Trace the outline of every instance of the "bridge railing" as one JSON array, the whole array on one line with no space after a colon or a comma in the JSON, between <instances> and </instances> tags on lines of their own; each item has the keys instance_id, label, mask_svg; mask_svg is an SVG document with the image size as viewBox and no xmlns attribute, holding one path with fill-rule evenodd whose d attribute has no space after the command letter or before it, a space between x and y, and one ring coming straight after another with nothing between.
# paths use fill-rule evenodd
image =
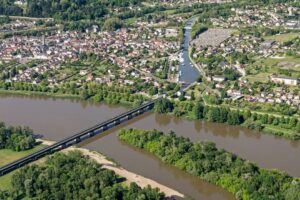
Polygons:
<instances>
[{"instance_id":1,"label":"bridge railing","mask_svg":"<svg viewBox=\"0 0 300 200\"><path fill-rule=\"evenodd\" d=\"M60 141L54 144L44 148L34 153L22 158L15 161L7 165L0 168L0 177L8 173L29 163L39 159L47 155L59 150L66 148L71 145L75 144L92 137L110 128L109 125L113 127L119 124L114 122L118 121L121 123L121 119L127 118L126 121L139 115L146 111L150 110L157 100L161 99L163 97L158 97L157 99L149 101L149 102L119 115L106 121L84 130ZM85 138L81 138L85 136L89 136ZM128 116L132 116L129 119Z\"/></svg>"}]
</instances>

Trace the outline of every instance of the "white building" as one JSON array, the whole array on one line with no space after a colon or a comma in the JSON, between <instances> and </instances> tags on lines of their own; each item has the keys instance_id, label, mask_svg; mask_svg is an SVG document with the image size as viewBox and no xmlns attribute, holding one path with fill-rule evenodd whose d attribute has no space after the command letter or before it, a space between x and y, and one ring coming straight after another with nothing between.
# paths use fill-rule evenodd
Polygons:
<instances>
[{"instance_id":1,"label":"white building","mask_svg":"<svg viewBox=\"0 0 300 200\"><path fill-rule=\"evenodd\" d=\"M299 83L299 79L295 78L292 78L280 77L276 75L272 75L271 77L271 81L275 82L276 83L282 83L286 85L297 86Z\"/></svg>"}]
</instances>

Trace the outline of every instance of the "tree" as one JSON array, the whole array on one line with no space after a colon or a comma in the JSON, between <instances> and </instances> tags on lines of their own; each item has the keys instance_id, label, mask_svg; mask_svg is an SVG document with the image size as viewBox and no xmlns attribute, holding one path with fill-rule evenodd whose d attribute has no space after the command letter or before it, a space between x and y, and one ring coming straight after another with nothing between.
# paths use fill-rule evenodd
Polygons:
<instances>
[{"instance_id":1,"label":"tree","mask_svg":"<svg viewBox=\"0 0 300 200\"><path fill-rule=\"evenodd\" d=\"M118 18L109 18L104 22L103 29L103 30L108 31L114 31L122 27L122 23L120 19Z\"/></svg>"},{"instance_id":2,"label":"tree","mask_svg":"<svg viewBox=\"0 0 300 200\"><path fill-rule=\"evenodd\" d=\"M224 71L224 76L226 79L227 80L236 80L238 78L239 74L237 72L230 68L226 68Z\"/></svg>"},{"instance_id":3,"label":"tree","mask_svg":"<svg viewBox=\"0 0 300 200\"><path fill-rule=\"evenodd\" d=\"M130 187L125 186L113 171L101 168L99 164L87 157L82 155L77 151L72 151L67 154L63 153L57 153L48 158L42 165L30 165L23 168L14 173L11 179L12 189L5 192L0 192L0 198L5 197L4 199L126 199L141 199L162 200L166 197L156 189L152 189L149 187L143 189L132 183Z\"/></svg>"},{"instance_id":4,"label":"tree","mask_svg":"<svg viewBox=\"0 0 300 200\"><path fill-rule=\"evenodd\" d=\"M172 112L174 108L174 107L173 103L169 100L165 98L161 98L163 99L159 99L155 104L154 110L159 113L165 113Z\"/></svg>"},{"instance_id":5,"label":"tree","mask_svg":"<svg viewBox=\"0 0 300 200\"><path fill-rule=\"evenodd\" d=\"M195 92L193 90L191 93L191 101L194 101L195 99Z\"/></svg>"},{"instance_id":6,"label":"tree","mask_svg":"<svg viewBox=\"0 0 300 200\"><path fill-rule=\"evenodd\" d=\"M216 107L213 107L209 108L209 110L207 114L207 117L208 121L213 122L218 122L219 120L220 113L218 108Z\"/></svg>"},{"instance_id":7,"label":"tree","mask_svg":"<svg viewBox=\"0 0 300 200\"><path fill-rule=\"evenodd\" d=\"M89 98L89 94L88 94L87 90L83 89L81 93L81 97L85 100L87 100Z\"/></svg>"},{"instance_id":8,"label":"tree","mask_svg":"<svg viewBox=\"0 0 300 200\"><path fill-rule=\"evenodd\" d=\"M298 183L294 185L293 185L289 188L285 194L285 199L292 200L299 200L300 198L300 184Z\"/></svg>"},{"instance_id":9,"label":"tree","mask_svg":"<svg viewBox=\"0 0 300 200\"><path fill-rule=\"evenodd\" d=\"M36 144L35 139L34 139L32 130L27 127L6 127L4 123L0 123L0 149L10 149L16 151L22 151L27 150L33 148Z\"/></svg>"},{"instance_id":10,"label":"tree","mask_svg":"<svg viewBox=\"0 0 300 200\"><path fill-rule=\"evenodd\" d=\"M198 83L202 82L203 80L203 76L201 75L199 75L196 80Z\"/></svg>"},{"instance_id":11,"label":"tree","mask_svg":"<svg viewBox=\"0 0 300 200\"><path fill-rule=\"evenodd\" d=\"M228 114L228 118L227 123L230 125L238 125L242 123L243 122L241 116L240 117L239 112L235 111L230 111Z\"/></svg>"},{"instance_id":12,"label":"tree","mask_svg":"<svg viewBox=\"0 0 300 200\"><path fill-rule=\"evenodd\" d=\"M297 124L298 120L296 117L292 117L289 122L289 126L292 128L295 128Z\"/></svg>"},{"instance_id":13,"label":"tree","mask_svg":"<svg viewBox=\"0 0 300 200\"><path fill-rule=\"evenodd\" d=\"M201 119L205 116L203 116L204 107L202 103L197 102L193 109L193 113L196 119Z\"/></svg>"},{"instance_id":14,"label":"tree","mask_svg":"<svg viewBox=\"0 0 300 200\"><path fill-rule=\"evenodd\" d=\"M189 139L182 137L177 137L174 133L164 134L155 130L146 130L133 129L123 130L119 134L119 138L123 141L152 153L163 161L189 173L216 184L226 189L231 192L237 197L244 199L275 199L299 199L299 184L296 178L290 176L283 172L275 170L268 170L261 168L254 164L222 149L218 149L214 143L208 142L200 142L192 143Z\"/></svg>"},{"instance_id":15,"label":"tree","mask_svg":"<svg viewBox=\"0 0 300 200\"><path fill-rule=\"evenodd\" d=\"M149 93L151 96L156 95L158 92L158 88L156 87L151 87Z\"/></svg>"}]
</instances>

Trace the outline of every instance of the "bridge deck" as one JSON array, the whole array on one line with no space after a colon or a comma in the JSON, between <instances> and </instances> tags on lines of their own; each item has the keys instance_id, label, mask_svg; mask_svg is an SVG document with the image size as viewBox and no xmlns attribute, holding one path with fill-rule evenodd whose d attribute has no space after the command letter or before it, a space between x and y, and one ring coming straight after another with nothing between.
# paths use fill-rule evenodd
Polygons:
<instances>
[{"instance_id":1,"label":"bridge deck","mask_svg":"<svg viewBox=\"0 0 300 200\"><path fill-rule=\"evenodd\" d=\"M142 114L150 110L154 105L157 100L161 99L161 97L158 98L140 106L134 109L128 111L115 117L104 122L98 124L92 127L75 134L72 136L64 139L54 144L27 156L0 168L0 177L6 174L23 166L39 159L54 152L67 148L69 146L79 143L96 135L114 127L129 120Z\"/></svg>"}]
</instances>

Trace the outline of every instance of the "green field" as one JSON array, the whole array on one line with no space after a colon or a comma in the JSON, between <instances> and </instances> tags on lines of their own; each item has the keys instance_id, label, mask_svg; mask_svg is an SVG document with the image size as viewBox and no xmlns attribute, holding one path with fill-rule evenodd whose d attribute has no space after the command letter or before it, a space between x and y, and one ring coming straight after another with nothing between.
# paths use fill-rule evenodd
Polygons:
<instances>
[{"instance_id":1,"label":"green field","mask_svg":"<svg viewBox=\"0 0 300 200\"><path fill-rule=\"evenodd\" d=\"M127 25L130 25L135 24L138 20L138 18L134 17L130 18L129 18L125 20L124 19L124 23Z\"/></svg>"},{"instance_id":2,"label":"green field","mask_svg":"<svg viewBox=\"0 0 300 200\"><path fill-rule=\"evenodd\" d=\"M39 150L43 148L44 147L43 145L39 145L33 149L25 151L20 152L16 152L11 150L3 149L5 150L0 150L0 166L2 166L8 163L13 161L30 154Z\"/></svg>"},{"instance_id":3,"label":"green field","mask_svg":"<svg viewBox=\"0 0 300 200\"><path fill-rule=\"evenodd\" d=\"M259 81L260 82L264 82L268 81L269 78L268 78L271 74L275 73L282 76L297 78L300 74L300 58L288 57L279 57L277 58L265 58L257 60L253 65L249 67L251 74L246 76L245 78L249 80L251 82ZM290 74L284 74L284 72L288 73Z\"/></svg>"},{"instance_id":4,"label":"green field","mask_svg":"<svg viewBox=\"0 0 300 200\"><path fill-rule=\"evenodd\" d=\"M286 42L290 41L294 39L298 36L299 36L299 33L285 33L287 34L282 34L278 35L270 36L263 38L266 40L274 40L278 42Z\"/></svg>"},{"instance_id":5,"label":"green field","mask_svg":"<svg viewBox=\"0 0 300 200\"><path fill-rule=\"evenodd\" d=\"M44 147L43 145L39 145L33 149L26 151L19 152L15 152L11 150L0 150L0 166L2 166L16 160L21 158L32 153L37 151L43 148ZM12 176L14 172L11 173L6 175L2 177L0 177L0 190L4 190L10 187L11 187L10 182Z\"/></svg>"},{"instance_id":6,"label":"green field","mask_svg":"<svg viewBox=\"0 0 300 200\"><path fill-rule=\"evenodd\" d=\"M11 186L11 181L10 181L12 177L15 172L11 172L13 173L10 173L0 178L0 190L3 190L1 191L9 189L13 186Z\"/></svg>"},{"instance_id":7,"label":"green field","mask_svg":"<svg viewBox=\"0 0 300 200\"><path fill-rule=\"evenodd\" d=\"M278 133L276 134L280 133L289 138L292 138L296 133L297 135L297 132L292 130L287 129L276 126L270 125L265 125L264 131L275 134Z\"/></svg>"},{"instance_id":8,"label":"green field","mask_svg":"<svg viewBox=\"0 0 300 200\"><path fill-rule=\"evenodd\" d=\"M267 82L269 79L269 75L271 74L267 73L259 73L255 75L247 75L246 78L249 82Z\"/></svg>"}]
</instances>

